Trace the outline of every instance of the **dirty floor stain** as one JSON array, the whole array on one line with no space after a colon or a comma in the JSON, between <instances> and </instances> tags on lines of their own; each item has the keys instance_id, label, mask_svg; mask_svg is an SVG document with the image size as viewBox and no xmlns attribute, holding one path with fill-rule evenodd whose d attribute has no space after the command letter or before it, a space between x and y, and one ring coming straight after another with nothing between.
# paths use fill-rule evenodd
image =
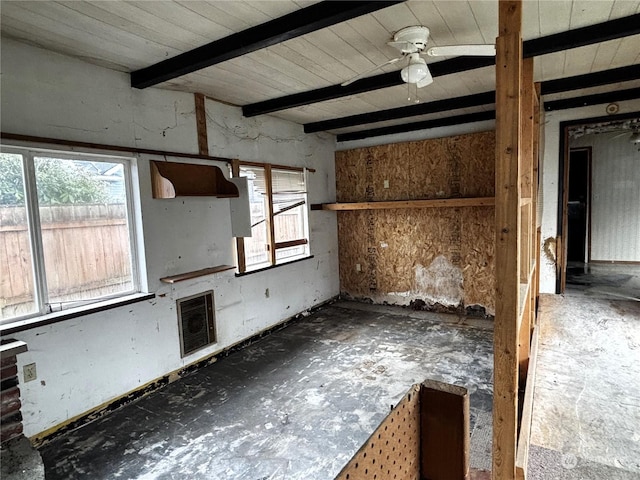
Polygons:
<instances>
[{"instance_id":1,"label":"dirty floor stain","mask_svg":"<svg viewBox=\"0 0 640 480\"><path fill-rule=\"evenodd\" d=\"M492 322L429 312L414 312L403 308L338 302L158 391L40 448L45 464L47 479L232 479L259 480L301 479L332 480L412 384L428 378L465 386L470 392L472 442L471 447L472 467L490 468L490 443L492 388Z\"/></svg>"},{"instance_id":2,"label":"dirty floor stain","mask_svg":"<svg viewBox=\"0 0 640 480\"><path fill-rule=\"evenodd\" d=\"M595 290L570 288L565 295L543 295L540 301L540 338L535 387L528 479L539 480L550 478L562 480L616 479L621 480L640 479L640 302L612 296L613 291L601 292L602 282Z\"/></svg>"}]
</instances>

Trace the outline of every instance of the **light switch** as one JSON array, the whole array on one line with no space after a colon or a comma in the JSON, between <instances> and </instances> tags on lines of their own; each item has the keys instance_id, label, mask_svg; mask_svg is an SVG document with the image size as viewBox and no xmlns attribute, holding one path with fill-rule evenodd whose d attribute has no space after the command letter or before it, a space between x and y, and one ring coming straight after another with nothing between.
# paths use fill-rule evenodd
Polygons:
<instances>
[{"instance_id":1,"label":"light switch","mask_svg":"<svg viewBox=\"0 0 640 480\"><path fill-rule=\"evenodd\" d=\"M389 188L389 181L390 180L386 179L384 181L384 188L387 189Z\"/></svg>"}]
</instances>

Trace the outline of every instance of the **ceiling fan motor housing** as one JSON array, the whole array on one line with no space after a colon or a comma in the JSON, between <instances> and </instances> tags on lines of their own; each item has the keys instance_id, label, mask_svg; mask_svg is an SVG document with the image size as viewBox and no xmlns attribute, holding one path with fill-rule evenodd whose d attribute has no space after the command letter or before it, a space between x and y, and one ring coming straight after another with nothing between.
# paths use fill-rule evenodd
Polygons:
<instances>
[{"instance_id":1,"label":"ceiling fan motor housing","mask_svg":"<svg viewBox=\"0 0 640 480\"><path fill-rule=\"evenodd\" d=\"M403 45L396 45L403 53L407 54L420 52L425 49L429 36L429 29L424 26L411 26L399 30L394 36L392 44L405 44Z\"/></svg>"}]
</instances>

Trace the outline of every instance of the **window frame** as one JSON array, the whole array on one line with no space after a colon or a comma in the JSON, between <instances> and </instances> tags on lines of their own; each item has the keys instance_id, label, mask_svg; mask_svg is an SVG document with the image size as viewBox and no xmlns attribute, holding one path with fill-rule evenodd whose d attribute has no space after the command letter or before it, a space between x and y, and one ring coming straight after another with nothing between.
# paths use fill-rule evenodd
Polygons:
<instances>
[{"instance_id":1,"label":"window frame","mask_svg":"<svg viewBox=\"0 0 640 480\"><path fill-rule=\"evenodd\" d=\"M308 189L308 174L309 170L305 167L286 166L267 163L244 161L236 159L231 162L231 175L235 178L240 177L240 170L242 166L263 168L265 176L265 186L267 198L267 216L265 220L267 224L267 242L269 265L264 265L251 269L247 269L244 241L244 237L236 237L236 253L238 264L238 271L237 275L241 276L304 260L312 257L310 246L309 210ZM305 187L305 196L304 205L306 212L303 219L306 238L283 242L275 242L275 235L274 216L295 207L288 207L274 214L273 195L272 170L279 170L299 172L303 174ZM287 260L276 260L276 250L299 245L308 245L306 254L299 255Z\"/></svg>"},{"instance_id":2,"label":"window frame","mask_svg":"<svg viewBox=\"0 0 640 480\"><path fill-rule=\"evenodd\" d=\"M30 313L0 320L0 329L3 331L19 324L21 330L28 328L30 324L51 323L68 318L74 318L85 313L91 313L148 298L149 294L144 292L144 271L140 260L143 254L140 250L142 243L139 211L138 193L134 184L137 178L137 156L105 151L95 152L82 149L72 151L48 146L43 147L24 142L0 142L0 152L22 156L22 176L24 184L26 219L31 257L31 267L33 278L35 309ZM123 169L124 190L126 195L126 216L129 242L132 288L95 299L78 300L56 308L56 303L50 303L46 274L42 230L36 184L35 157L47 156L62 160L92 161L121 164Z\"/></svg>"}]
</instances>

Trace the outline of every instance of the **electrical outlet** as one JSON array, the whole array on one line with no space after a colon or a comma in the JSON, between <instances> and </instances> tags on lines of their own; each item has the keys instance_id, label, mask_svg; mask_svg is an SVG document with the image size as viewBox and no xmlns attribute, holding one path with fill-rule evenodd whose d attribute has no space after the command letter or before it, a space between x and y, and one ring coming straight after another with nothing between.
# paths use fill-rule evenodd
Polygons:
<instances>
[{"instance_id":1,"label":"electrical outlet","mask_svg":"<svg viewBox=\"0 0 640 480\"><path fill-rule=\"evenodd\" d=\"M389 181L390 180L386 179L384 181L384 188L387 189L389 188Z\"/></svg>"},{"instance_id":2,"label":"electrical outlet","mask_svg":"<svg viewBox=\"0 0 640 480\"><path fill-rule=\"evenodd\" d=\"M35 362L30 364L24 365L23 370L24 380L25 384L27 382L33 381L37 379L37 373L36 366Z\"/></svg>"},{"instance_id":3,"label":"electrical outlet","mask_svg":"<svg viewBox=\"0 0 640 480\"><path fill-rule=\"evenodd\" d=\"M361 270L361 266L360 264L356 264L356 271L360 272Z\"/></svg>"}]
</instances>

